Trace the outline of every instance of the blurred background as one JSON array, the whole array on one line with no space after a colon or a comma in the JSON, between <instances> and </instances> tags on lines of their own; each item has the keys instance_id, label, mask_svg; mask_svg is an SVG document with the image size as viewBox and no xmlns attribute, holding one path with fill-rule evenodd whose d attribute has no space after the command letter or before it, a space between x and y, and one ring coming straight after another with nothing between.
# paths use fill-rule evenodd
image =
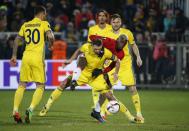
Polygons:
<instances>
[{"instance_id":1,"label":"blurred background","mask_svg":"<svg viewBox=\"0 0 189 131\"><path fill-rule=\"evenodd\" d=\"M122 16L123 22L123 27L130 29L134 34L136 43L139 47L140 53L143 61L143 65L140 69L134 64L136 74L137 82L139 88L189 88L189 13L189 0L107 0L82 0L0 0L0 60L10 59L12 54L13 41L23 23L33 18L33 7L40 4L46 7L48 14L47 18L55 35L56 40L54 44L55 50L51 51L46 48L46 59L53 59L53 60L70 58L74 51L84 43L87 39L88 31L89 27L95 25L95 13L100 9L104 9L108 11L110 15L114 13L118 13ZM20 43L18 50L18 59L21 59L25 46Z\"/></svg>"}]
</instances>

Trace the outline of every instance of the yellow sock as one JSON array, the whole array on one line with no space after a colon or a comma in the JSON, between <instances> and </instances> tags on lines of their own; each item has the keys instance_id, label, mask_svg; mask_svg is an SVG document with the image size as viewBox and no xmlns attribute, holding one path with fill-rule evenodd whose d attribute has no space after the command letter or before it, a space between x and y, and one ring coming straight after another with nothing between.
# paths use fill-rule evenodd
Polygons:
<instances>
[{"instance_id":1,"label":"yellow sock","mask_svg":"<svg viewBox=\"0 0 189 131\"><path fill-rule=\"evenodd\" d=\"M93 108L94 108L99 99L99 92L92 91L93 102L94 104Z\"/></svg>"},{"instance_id":2,"label":"yellow sock","mask_svg":"<svg viewBox=\"0 0 189 131\"><path fill-rule=\"evenodd\" d=\"M135 107L135 109L137 113L137 114L141 114L141 107L140 102L140 98L138 93L137 93L133 95L132 96L132 100Z\"/></svg>"},{"instance_id":3,"label":"yellow sock","mask_svg":"<svg viewBox=\"0 0 189 131\"><path fill-rule=\"evenodd\" d=\"M41 86L37 86L35 91L33 95L31 104L29 108L32 112L34 108L38 105L42 98L44 90L44 85L39 85Z\"/></svg>"},{"instance_id":4,"label":"yellow sock","mask_svg":"<svg viewBox=\"0 0 189 131\"><path fill-rule=\"evenodd\" d=\"M18 112L18 109L20 104L22 100L25 89L25 87L23 86L19 86L16 91L15 94L14 98L14 102L13 113L16 112Z\"/></svg>"},{"instance_id":5,"label":"yellow sock","mask_svg":"<svg viewBox=\"0 0 189 131\"><path fill-rule=\"evenodd\" d=\"M123 103L119 102L120 106L120 112L124 113L128 118L129 120L133 119L133 116Z\"/></svg>"},{"instance_id":6,"label":"yellow sock","mask_svg":"<svg viewBox=\"0 0 189 131\"><path fill-rule=\"evenodd\" d=\"M49 109L54 101L58 99L61 95L63 90L59 87L57 87L51 94L51 95L48 100L46 105L45 105L47 109Z\"/></svg>"}]
</instances>

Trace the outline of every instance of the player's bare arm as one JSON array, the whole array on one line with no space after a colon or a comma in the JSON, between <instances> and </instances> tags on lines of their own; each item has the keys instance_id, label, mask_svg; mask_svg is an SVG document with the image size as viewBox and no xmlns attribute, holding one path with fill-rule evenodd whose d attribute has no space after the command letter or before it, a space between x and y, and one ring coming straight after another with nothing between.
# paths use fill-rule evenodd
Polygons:
<instances>
[{"instance_id":1,"label":"player's bare arm","mask_svg":"<svg viewBox=\"0 0 189 131\"><path fill-rule=\"evenodd\" d=\"M142 66L142 62L139 51L138 47L135 42L132 46L132 49L135 55L137 60L136 59L137 64L139 67Z\"/></svg>"},{"instance_id":2,"label":"player's bare arm","mask_svg":"<svg viewBox=\"0 0 189 131\"><path fill-rule=\"evenodd\" d=\"M50 30L46 32L46 36L49 43L48 47L50 47L51 48L55 39L54 36L53 32Z\"/></svg>"},{"instance_id":3,"label":"player's bare arm","mask_svg":"<svg viewBox=\"0 0 189 131\"><path fill-rule=\"evenodd\" d=\"M18 44L22 42L22 38L23 37L17 36L14 41L13 48L13 52L12 57L10 61L11 66L15 66L17 61L17 52Z\"/></svg>"},{"instance_id":4,"label":"player's bare arm","mask_svg":"<svg viewBox=\"0 0 189 131\"><path fill-rule=\"evenodd\" d=\"M114 81L115 83L118 79L118 74L120 67L120 59L116 58L115 57L116 62L115 71L113 75L114 75Z\"/></svg>"},{"instance_id":5,"label":"player's bare arm","mask_svg":"<svg viewBox=\"0 0 189 131\"><path fill-rule=\"evenodd\" d=\"M66 63L69 64L70 63L75 59L79 56L78 55L82 53L80 50L80 48L78 48L71 57L70 59L66 60L65 64Z\"/></svg>"}]
</instances>

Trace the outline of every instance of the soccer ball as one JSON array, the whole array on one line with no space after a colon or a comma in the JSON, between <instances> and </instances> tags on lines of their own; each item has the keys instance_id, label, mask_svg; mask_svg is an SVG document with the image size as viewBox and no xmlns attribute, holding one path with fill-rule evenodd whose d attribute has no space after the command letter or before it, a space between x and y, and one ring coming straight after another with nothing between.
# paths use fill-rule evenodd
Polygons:
<instances>
[{"instance_id":1,"label":"soccer ball","mask_svg":"<svg viewBox=\"0 0 189 131\"><path fill-rule=\"evenodd\" d=\"M110 113L114 114L118 112L119 112L120 107L119 103L115 100L111 100L113 101L109 101L107 105L107 109Z\"/></svg>"}]
</instances>

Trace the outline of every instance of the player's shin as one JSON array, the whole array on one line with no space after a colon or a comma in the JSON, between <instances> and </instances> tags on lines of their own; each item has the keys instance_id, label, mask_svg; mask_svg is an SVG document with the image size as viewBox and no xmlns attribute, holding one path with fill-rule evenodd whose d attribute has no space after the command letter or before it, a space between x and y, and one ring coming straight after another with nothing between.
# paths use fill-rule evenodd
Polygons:
<instances>
[{"instance_id":1,"label":"player's shin","mask_svg":"<svg viewBox=\"0 0 189 131\"><path fill-rule=\"evenodd\" d=\"M38 105L42 98L45 86L46 85L38 85L33 95L32 101L30 106L29 109L31 111L33 111L36 106Z\"/></svg>"},{"instance_id":2,"label":"player's shin","mask_svg":"<svg viewBox=\"0 0 189 131\"><path fill-rule=\"evenodd\" d=\"M95 106L98 102L99 98L99 92L97 92L93 90L92 89L92 94L94 106L93 107L95 107Z\"/></svg>"},{"instance_id":3,"label":"player's shin","mask_svg":"<svg viewBox=\"0 0 189 131\"><path fill-rule=\"evenodd\" d=\"M20 84L15 93L14 100L13 114L14 116L14 113L18 112L18 109L20 104L22 100L25 89L25 87L21 85Z\"/></svg>"},{"instance_id":4,"label":"player's shin","mask_svg":"<svg viewBox=\"0 0 189 131\"><path fill-rule=\"evenodd\" d=\"M45 106L48 111L49 109L53 103L55 101L60 97L63 91L64 90L60 87L57 87L51 94L51 95L48 100L46 105Z\"/></svg>"},{"instance_id":5,"label":"player's shin","mask_svg":"<svg viewBox=\"0 0 189 131\"><path fill-rule=\"evenodd\" d=\"M141 115L141 111L140 98L138 92L137 92L133 94L132 95L132 101L135 107L137 114L137 115Z\"/></svg>"},{"instance_id":6,"label":"player's shin","mask_svg":"<svg viewBox=\"0 0 189 131\"><path fill-rule=\"evenodd\" d=\"M130 112L122 102L119 102L120 106L120 112L124 113L131 122L134 118L133 116Z\"/></svg>"}]
</instances>

